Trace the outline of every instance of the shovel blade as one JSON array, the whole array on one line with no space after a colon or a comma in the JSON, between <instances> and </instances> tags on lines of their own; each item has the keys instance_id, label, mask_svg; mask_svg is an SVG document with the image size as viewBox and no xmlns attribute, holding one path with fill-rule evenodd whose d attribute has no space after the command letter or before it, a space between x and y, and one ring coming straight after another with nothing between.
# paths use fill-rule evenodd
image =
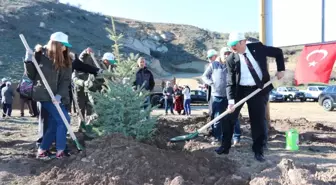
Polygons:
<instances>
[{"instance_id":1,"label":"shovel blade","mask_svg":"<svg viewBox=\"0 0 336 185\"><path fill-rule=\"evenodd\" d=\"M196 132L189 134L184 135L175 137L170 139L170 142L179 142L186 141L197 138L199 134L199 133L197 130Z\"/></svg>"}]
</instances>

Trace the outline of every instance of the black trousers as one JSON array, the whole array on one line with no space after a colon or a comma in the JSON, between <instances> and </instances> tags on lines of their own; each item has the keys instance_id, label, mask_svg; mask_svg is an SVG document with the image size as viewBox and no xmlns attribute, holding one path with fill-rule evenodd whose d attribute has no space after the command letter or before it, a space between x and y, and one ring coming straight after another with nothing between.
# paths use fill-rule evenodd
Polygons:
<instances>
[{"instance_id":1,"label":"black trousers","mask_svg":"<svg viewBox=\"0 0 336 185\"><path fill-rule=\"evenodd\" d=\"M38 116L39 112L37 106L37 102L35 100L31 100L32 109L33 113L34 116Z\"/></svg>"},{"instance_id":2,"label":"black trousers","mask_svg":"<svg viewBox=\"0 0 336 185\"><path fill-rule=\"evenodd\" d=\"M263 153L263 144L266 137L265 132L266 126L265 122L266 106L267 101L265 101L266 97L265 97L267 93L259 93L254 96L247 101L249 117L250 119L251 128L253 143L252 148L253 152L258 153ZM229 119L223 125L223 140L222 145L225 150L229 150L231 146L231 140L233 135L235 123L238 118L241 109L244 104L235 109L233 113L229 115ZM235 104L236 103L247 96L258 88L255 86L238 86L237 92L237 96L235 100Z\"/></svg>"}]
</instances>

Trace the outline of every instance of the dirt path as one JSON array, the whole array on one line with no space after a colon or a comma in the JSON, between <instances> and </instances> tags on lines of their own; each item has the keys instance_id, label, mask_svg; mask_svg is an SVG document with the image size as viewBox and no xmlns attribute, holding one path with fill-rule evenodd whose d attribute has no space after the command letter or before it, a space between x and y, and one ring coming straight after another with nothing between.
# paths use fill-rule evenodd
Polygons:
<instances>
[{"instance_id":1,"label":"dirt path","mask_svg":"<svg viewBox=\"0 0 336 185\"><path fill-rule=\"evenodd\" d=\"M335 112L326 112L316 103L304 103L271 103L272 123L273 129L270 135L269 148L265 153L268 162L263 163L255 162L251 148L251 134L246 109L243 108L242 113L244 117L241 124L242 134L242 140L240 145L231 149L230 154L226 156L215 155L213 150L216 146L211 145L208 137L199 137L195 140L184 143L171 144L166 142L169 138L190 132L207 123L207 118L202 115L206 107L193 107L193 118L188 118L176 115L159 118L157 134L153 140L144 143L140 143L131 139L116 135L86 142L86 152L79 154L75 153L70 157L64 160L54 160L45 162L34 159L37 128L36 119L14 117L10 120L0 120L0 184L121 184L163 184L167 185L198 184L224 184L241 185L248 184L253 185L276 184L293 185L306 184L328 185L336 184L336 125L334 119ZM294 152L285 150L285 139L284 132L295 127L300 133L300 151ZM154 111L154 114L159 115L164 113L163 109ZM18 116L18 112L14 111L14 116Z\"/></svg>"}]
</instances>

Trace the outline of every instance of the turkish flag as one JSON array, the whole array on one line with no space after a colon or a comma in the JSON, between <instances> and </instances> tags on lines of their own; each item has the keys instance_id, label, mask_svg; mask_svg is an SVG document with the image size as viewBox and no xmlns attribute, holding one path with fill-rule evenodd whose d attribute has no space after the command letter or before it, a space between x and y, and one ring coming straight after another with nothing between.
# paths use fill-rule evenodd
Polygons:
<instances>
[{"instance_id":1,"label":"turkish flag","mask_svg":"<svg viewBox=\"0 0 336 185\"><path fill-rule=\"evenodd\" d=\"M302 51L297 64L295 72L295 81L296 85L317 82L324 83L328 83L330 78L331 73L336 59L336 43L325 43L327 44L311 45L305 46Z\"/></svg>"}]
</instances>

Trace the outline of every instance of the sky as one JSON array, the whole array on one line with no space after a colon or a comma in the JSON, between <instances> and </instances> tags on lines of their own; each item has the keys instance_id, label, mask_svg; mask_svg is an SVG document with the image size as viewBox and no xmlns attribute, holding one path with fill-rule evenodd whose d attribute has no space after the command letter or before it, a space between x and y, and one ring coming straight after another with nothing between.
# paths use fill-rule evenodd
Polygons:
<instances>
[{"instance_id":1,"label":"sky","mask_svg":"<svg viewBox=\"0 0 336 185\"><path fill-rule=\"evenodd\" d=\"M133 19L150 22L174 23L181 24L188 24L213 31L226 32L226 33L236 31L240 32L257 31L259 30L259 0L168 0L104 0L60 0L61 3L69 3L73 5L81 4L81 8L89 11L98 12L108 15Z\"/></svg>"}]
</instances>

